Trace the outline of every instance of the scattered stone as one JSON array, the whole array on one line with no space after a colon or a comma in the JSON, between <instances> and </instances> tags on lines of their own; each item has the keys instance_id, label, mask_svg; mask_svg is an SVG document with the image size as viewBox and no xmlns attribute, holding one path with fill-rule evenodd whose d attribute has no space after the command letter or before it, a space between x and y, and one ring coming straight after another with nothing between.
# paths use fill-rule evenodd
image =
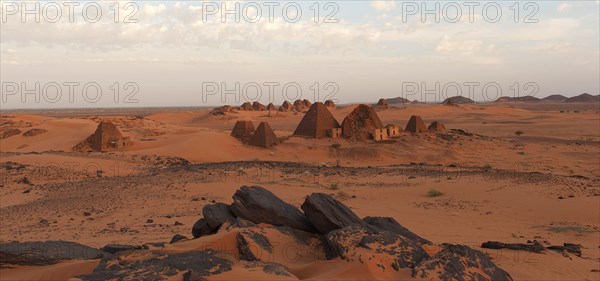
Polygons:
<instances>
[{"instance_id":1,"label":"scattered stone","mask_svg":"<svg viewBox=\"0 0 600 281\"><path fill-rule=\"evenodd\" d=\"M146 223L149 224L150 224L154 223L153 219L147 219Z\"/></svg>"},{"instance_id":2,"label":"scattered stone","mask_svg":"<svg viewBox=\"0 0 600 281\"><path fill-rule=\"evenodd\" d=\"M84 216L91 216L91 213L86 211L86 212L83 213Z\"/></svg>"},{"instance_id":3,"label":"scattered stone","mask_svg":"<svg viewBox=\"0 0 600 281\"><path fill-rule=\"evenodd\" d=\"M178 221L175 221L174 226L180 226L184 225L184 224Z\"/></svg>"},{"instance_id":4,"label":"scattered stone","mask_svg":"<svg viewBox=\"0 0 600 281\"><path fill-rule=\"evenodd\" d=\"M582 254L581 245L577 244L569 243L563 243L563 246L548 246L547 249L560 252L566 252L574 254L580 258Z\"/></svg>"}]
</instances>

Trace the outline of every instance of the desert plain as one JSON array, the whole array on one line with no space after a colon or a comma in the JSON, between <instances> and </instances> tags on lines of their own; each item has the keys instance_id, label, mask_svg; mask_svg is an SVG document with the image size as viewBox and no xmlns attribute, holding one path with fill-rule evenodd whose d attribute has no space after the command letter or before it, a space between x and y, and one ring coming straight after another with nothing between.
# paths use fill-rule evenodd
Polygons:
<instances>
[{"instance_id":1,"label":"desert plain","mask_svg":"<svg viewBox=\"0 0 600 281\"><path fill-rule=\"evenodd\" d=\"M51 262L44 261L31 264L7 254L15 242L54 241L72 241L96 249L109 245L144 245L137 255L135 249L118 257L122 261L142 260L154 250L170 254L209 249L220 252L221 263L209 264L212 269L198 277L184 270L172 272L142 279L155 280L282 280L416 280L410 267L391 268L384 258L325 258L325 251L311 243L322 243L316 235L300 246L290 242L290 237L264 223L252 226L270 241L270 253L249 260L240 253L238 228L221 226L218 232L192 239L192 227L202 216L203 206L219 203L231 204L233 195L243 186L260 186L299 209L309 194L324 193L342 203L359 217L391 217L407 229L431 242L422 247L431 257L444 248L443 243L463 245L484 253L514 280L600 280L600 119L598 103L520 102L491 102L453 105L413 103L373 107L382 122L404 128L411 115L419 115L428 126L433 120L445 124L445 131L416 133L402 132L398 137L384 141L353 141L342 138L308 138L292 136L305 112L255 111L236 110L222 114L213 114L212 108L161 108L3 111L1 117L2 131L40 129L30 135L17 134L0 139L0 229L1 257L0 280L100 280L109 275L92 275L96 268L106 266L101 256L71 257ZM77 151L72 148L93 134L100 121L112 122L131 142L125 148L106 152ZM238 120L269 123L280 143L265 149L248 145L229 135ZM568 243L578 245L579 254L570 251L545 249L538 251L483 248L482 244L489 241L533 245L534 241L547 247ZM339 123L357 106L348 104L328 109ZM177 233L186 237L175 243L169 243ZM34 255L44 255L43 246Z\"/></svg>"}]
</instances>

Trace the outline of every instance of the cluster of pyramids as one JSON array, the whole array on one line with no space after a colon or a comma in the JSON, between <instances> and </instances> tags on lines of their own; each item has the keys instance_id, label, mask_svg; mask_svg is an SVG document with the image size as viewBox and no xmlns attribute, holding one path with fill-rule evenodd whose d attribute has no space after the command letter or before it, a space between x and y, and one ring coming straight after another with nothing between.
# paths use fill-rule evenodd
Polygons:
<instances>
[{"instance_id":1,"label":"cluster of pyramids","mask_svg":"<svg viewBox=\"0 0 600 281\"><path fill-rule=\"evenodd\" d=\"M273 103L270 103L266 106L257 101L252 102L254 103L247 102L243 103L240 107L237 108L227 105L215 108L211 113L213 115L223 115L234 110L249 111L269 111L292 112L304 112L311 107L312 103L308 99L301 100L299 99L291 103L288 101L284 101L278 109ZM331 100L328 100L324 103L327 108L334 108L336 107L335 103Z\"/></svg>"},{"instance_id":2,"label":"cluster of pyramids","mask_svg":"<svg viewBox=\"0 0 600 281\"><path fill-rule=\"evenodd\" d=\"M76 145L73 149L77 151L108 151L119 150L130 145L130 137L124 137L115 125L111 122L105 121L101 121L97 127L96 131L82 142Z\"/></svg>"},{"instance_id":3,"label":"cluster of pyramids","mask_svg":"<svg viewBox=\"0 0 600 281\"><path fill-rule=\"evenodd\" d=\"M364 105L357 106L343 121L341 125L337 121L324 103L317 102L313 104L306 113L296 129L293 135L310 138L338 137L334 132L341 132L340 136L347 139L353 140L364 141L372 137L373 132L378 129L384 129L383 124L374 110L370 106Z\"/></svg>"},{"instance_id":4,"label":"cluster of pyramids","mask_svg":"<svg viewBox=\"0 0 600 281\"><path fill-rule=\"evenodd\" d=\"M309 138L334 138L341 137L355 141L365 141L370 139L381 140L399 136L402 131L417 133L423 133L431 131L442 131L446 129L442 123L435 121L427 128L420 116L413 115L408 122L404 131L401 127L394 125L388 125L384 127L382 122L373 107L362 104L358 105L349 115L345 117L341 126L324 103L318 102L314 102L309 108L292 135ZM238 121L233 128L231 135L250 145L262 147L269 147L277 143L277 139L267 122L262 122L255 131L251 121ZM286 101L282 106L291 110L305 105L304 101L297 100L294 105Z\"/></svg>"},{"instance_id":5,"label":"cluster of pyramids","mask_svg":"<svg viewBox=\"0 0 600 281\"><path fill-rule=\"evenodd\" d=\"M420 116L414 115L409 119L409 121L406 126L406 130L407 132L418 133L424 133L430 131L445 131L446 127L441 122L437 121L432 122L427 128L425 124Z\"/></svg>"},{"instance_id":6,"label":"cluster of pyramids","mask_svg":"<svg viewBox=\"0 0 600 281\"><path fill-rule=\"evenodd\" d=\"M271 127L267 122L261 122L256 130L252 122L253 121L237 121L230 135L249 145L266 148L270 147L278 143L278 140Z\"/></svg>"}]
</instances>

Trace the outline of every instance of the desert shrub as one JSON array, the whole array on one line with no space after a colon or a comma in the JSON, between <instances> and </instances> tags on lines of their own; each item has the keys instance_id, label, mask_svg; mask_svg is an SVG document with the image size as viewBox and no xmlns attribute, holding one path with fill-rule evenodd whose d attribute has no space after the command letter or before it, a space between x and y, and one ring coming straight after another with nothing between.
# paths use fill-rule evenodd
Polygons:
<instances>
[{"instance_id":1,"label":"desert shrub","mask_svg":"<svg viewBox=\"0 0 600 281\"><path fill-rule=\"evenodd\" d=\"M337 193L337 197L340 199L346 199L350 197L350 195L345 191L338 191Z\"/></svg>"},{"instance_id":2,"label":"desert shrub","mask_svg":"<svg viewBox=\"0 0 600 281\"><path fill-rule=\"evenodd\" d=\"M338 190L339 188L339 187L338 183L332 183L329 185L329 189L332 190Z\"/></svg>"},{"instance_id":3,"label":"desert shrub","mask_svg":"<svg viewBox=\"0 0 600 281\"><path fill-rule=\"evenodd\" d=\"M341 144L337 143L333 143L335 144L331 144L330 147L333 149L337 149L341 147Z\"/></svg>"},{"instance_id":4,"label":"desert shrub","mask_svg":"<svg viewBox=\"0 0 600 281\"><path fill-rule=\"evenodd\" d=\"M430 189L427 193L427 197L437 197L443 195L443 193L442 192L432 188L433 189Z\"/></svg>"},{"instance_id":5,"label":"desert shrub","mask_svg":"<svg viewBox=\"0 0 600 281\"><path fill-rule=\"evenodd\" d=\"M520 136L524 134L524 132L519 130L515 132L515 135Z\"/></svg>"}]
</instances>

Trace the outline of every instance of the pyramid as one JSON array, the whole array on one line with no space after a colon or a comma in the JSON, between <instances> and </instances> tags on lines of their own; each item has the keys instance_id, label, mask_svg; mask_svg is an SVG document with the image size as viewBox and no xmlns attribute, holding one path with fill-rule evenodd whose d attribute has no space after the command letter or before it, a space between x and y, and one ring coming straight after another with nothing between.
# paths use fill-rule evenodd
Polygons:
<instances>
[{"instance_id":1,"label":"pyramid","mask_svg":"<svg viewBox=\"0 0 600 281\"><path fill-rule=\"evenodd\" d=\"M382 99L379 100L377 104L379 106L388 106L388 102L387 100L382 98Z\"/></svg>"},{"instance_id":2,"label":"pyramid","mask_svg":"<svg viewBox=\"0 0 600 281\"><path fill-rule=\"evenodd\" d=\"M435 121L433 122L432 122L428 128L429 131L445 131L446 129L446 128L441 122Z\"/></svg>"},{"instance_id":3,"label":"pyramid","mask_svg":"<svg viewBox=\"0 0 600 281\"><path fill-rule=\"evenodd\" d=\"M304 99L303 101L304 105L308 108L310 108L312 104L311 103L308 99Z\"/></svg>"},{"instance_id":4,"label":"pyramid","mask_svg":"<svg viewBox=\"0 0 600 281\"><path fill-rule=\"evenodd\" d=\"M266 107L262 104L256 101L255 101L252 103L252 107L254 111L265 111L266 109Z\"/></svg>"},{"instance_id":5,"label":"pyramid","mask_svg":"<svg viewBox=\"0 0 600 281\"><path fill-rule=\"evenodd\" d=\"M315 102L317 103L312 104L310 108L305 115L294 132L293 136L300 136L312 138L322 138L327 137L327 130L335 128L341 128L338 122L332 115L324 104L320 102Z\"/></svg>"},{"instance_id":6,"label":"pyramid","mask_svg":"<svg viewBox=\"0 0 600 281\"><path fill-rule=\"evenodd\" d=\"M294 104L293 104L296 111L301 112L305 109L307 108L305 104L302 100L299 99L295 101Z\"/></svg>"},{"instance_id":7,"label":"pyramid","mask_svg":"<svg viewBox=\"0 0 600 281\"><path fill-rule=\"evenodd\" d=\"M130 137L124 137L118 129L112 122L103 121L98 124L96 131L82 142L78 144L74 147L74 150L79 151L90 151L88 150L102 151L117 150L129 145L130 141Z\"/></svg>"},{"instance_id":8,"label":"pyramid","mask_svg":"<svg viewBox=\"0 0 600 281\"><path fill-rule=\"evenodd\" d=\"M427 132L428 130L420 116L414 115L413 114L407 124L405 131L409 132L418 133L423 132Z\"/></svg>"},{"instance_id":9,"label":"pyramid","mask_svg":"<svg viewBox=\"0 0 600 281\"><path fill-rule=\"evenodd\" d=\"M266 109L270 111L273 110L277 110L277 108L272 104L274 103L269 103L266 108Z\"/></svg>"},{"instance_id":10,"label":"pyramid","mask_svg":"<svg viewBox=\"0 0 600 281\"><path fill-rule=\"evenodd\" d=\"M248 111L252 111L254 110L252 106L249 102L244 102L246 103L243 103L240 107L241 110Z\"/></svg>"},{"instance_id":11,"label":"pyramid","mask_svg":"<svg viewBox=\"0 0 600 281\"><path fill-rule=\"evenodd\" d=\"M279 107L279 111L289 111L293 110L293 106L288 101L284 101L282 105Z\"/></svg>"},{"instance_id":12,"label":"pyramid","mask_svg":"<svg viewBox=\"0 0 600 281\"><path fill-rule=\"evenodd\" d=\"M241 120L236 122L233 129L232 128L231 136L232 136L238 139L243 142L247 142L252 136L252 135L255 131L254 125L253 125L252 121Z\"/></svg>"},{"instance_id":13,"label":"pyramid","mask_svg":"<svg viewBox=\"0 0 600 281\"><path fill-rule=\"evenodd\" d=\"M335 108L336 107L335 103L331 100L326 100L324 104L326 106L331 108Z\"/></svg>"},{"instance_id":14,"label":"pyramid","mask_svg":"<svg viewBox=\"0 0 600 281\"><path fill-rule=\"evenodd\" d=\"M366 141L370 138L372 133L377 129L383 129L384 127L381 121L376 113L372 107L362 104L356 107L343 121L341 126L342 128L342 136L347 139L362 141Z\"/></svg>"},{"instance_id":15,"label":"pyramid","mask_svg":"<svg viewBox=\"0 0 600 281\"><path fill-rule=\"evenodd\" d=\"M248 144L254 146L267 148L277 144L278 140L268 123L264 122L261 122L255 132L251 138L248 142Z\"/></svg>"}]
</instances>

